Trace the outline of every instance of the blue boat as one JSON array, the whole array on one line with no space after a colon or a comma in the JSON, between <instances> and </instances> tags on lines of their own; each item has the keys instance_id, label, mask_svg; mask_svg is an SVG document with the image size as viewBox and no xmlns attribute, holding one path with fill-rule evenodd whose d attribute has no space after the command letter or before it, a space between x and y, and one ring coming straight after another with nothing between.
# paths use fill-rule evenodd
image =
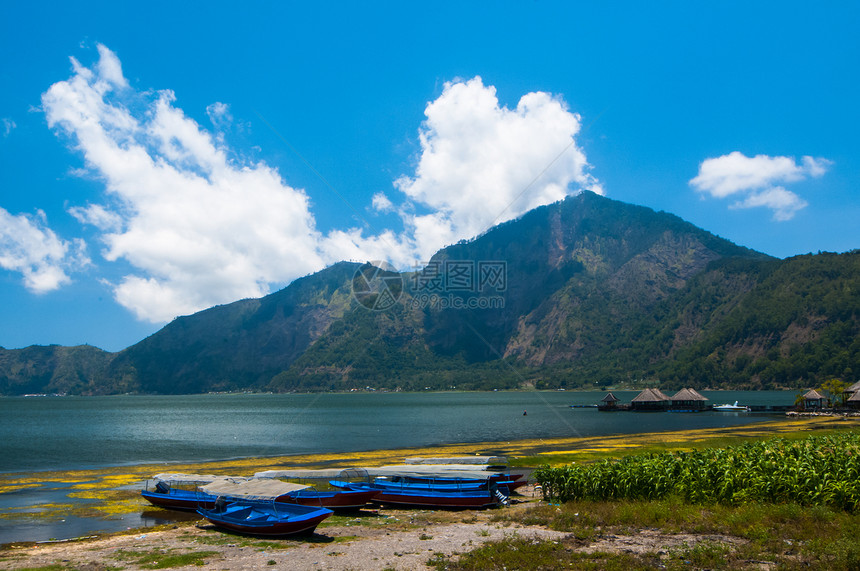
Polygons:
<instances>
[{"instance_id":1,"label":"blue boat","mask_svg":"<svg viewBox=\"0 0 860 571\"><path fill-rule=\"evenodd\" d=\"M172 473L168 474L164 473L153 476L154 484L151 490L148 481L145 489L141 491L141 496L154 505L169 509L195 511L200 508L212 509L217 497L200 491L200 486L206 485L216 480L219 476L209 475L187 474Z\"/></svg>"},{"instance_id":2,"label":"blue boat","mask_svg":"<svg viewBox=\"0 0 860 571\"><path fill-rule=\"evenodd\" d=\"M331 480L330 484L335 487L352 490L375 490L379 493L372 499L373 503L426 507L467 508L483 508L507 504L509 492L507 488L499 485L488 475L476 482L472 477L464 478L445 475L436 479L426 473L380 476L368 482L353 482L342 480Z\"/></svg>"},{"instance_id":3,"label":"blue boat","mask_svg":"<svg viewBox=\"0 0 860 571\"><path fill-rule=\"evenodd\" d=\"M332 510L303 505L277 502L273 498L261 499L240 499L218 498L213 509L197 509L198 513L216 526L246 534L272 536L282 536L313 532L317 525L332 514Z\"/></svg>"},{"instance_id":4,"label":"blue boat","mask_svg":"<svg viewBox=\"0 0 860 571\"><path fill-rule=\"evenodd\" d=\"M278 492L273 501L284 503L291 503L342 510L357 509L366 505L377 493L366 490L344 490L318 491L307 485L296 484L269 479L265 480L252 478L186 474L159 474L154 477L155 484L152 490L147 486L140 494L151 503L157 506L170 509L195 511L200 508L212 509L219 495L228 495L238 498L256 494L260 487L259 481L267 481L271 483L268 488L270 493Z\"/></svg>"}]
</instances>

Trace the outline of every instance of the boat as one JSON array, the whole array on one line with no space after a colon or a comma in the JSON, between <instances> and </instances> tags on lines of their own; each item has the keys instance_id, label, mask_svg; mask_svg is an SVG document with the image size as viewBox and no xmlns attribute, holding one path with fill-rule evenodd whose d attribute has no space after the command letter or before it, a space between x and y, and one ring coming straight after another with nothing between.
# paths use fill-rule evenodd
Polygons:
<instances>
[{"instance_id":1,"label":"boat","mask_svg":"<svg viewBox=\"0 0 860 571\"><path fill-rule=\"evenodd\" d=\"M396 478L404 478L409 482L433 481L435 485L442 485L453 482L461 486L470 483L482 483L489 479L498 485L512 491L528 483L528 479L522 480L523 474L510 472L505 470L494 470L490 471L464 465L408 465L394 465L363 469L370 476ZM445 479L452 479L446 483Z\"/></svg>"},{"instance_id":2,"label":"boat","mask_svg":"<svg viewBox=\"0 0 860 571\"><path fill-rule=\"evenodd\" d=\"M332 490L317 490L309 488L280 496L275 501L280 502L322 507L333 510L354 510L362 508L372 501L379 492L375 490L346 490L342 489Z\"/></svg>"},{"instance_id":3,"label":"boat","mask_svg":"<svg viewBox=\"0 0 860 571\"><path fill-rule=\"evenodd\" d=\"M199 487L218 480L219 476L209 475L170 473L162 473L153 477L154 484L152 489L149 488L149 481L141 492L141 496L156 506L168 509L195 511L200 508L212 509L218 497L202 492Z\"/></svg>"},{"instance_id":4,"label":"boat","mask_svg":"<svg viewBox=\"0 0 860 571\"><path fill-rule=\"evenodd\" d=\"M333 511L325 508L278 502L274 498L234 499L219 497L212 509L198 509L197 513L215 525L229 530L253 535L282 536L313 532L318 524L334 513Z\"/></svg>"},{"instance_id":5,"label":"boat","mask_svg":"<svg viewBox=\"0 0 860 571\"><path fill-rule=\"evenodd\" d=\"M735 401L734 404L729 404L717 405L713 406L713 411L728 412L746 412L751 410L749 406L738 405L738 401Z\"/></svg>"},{"instance_id":6,"label":"boat","mask_svg":"<svg viewBox=\"0 0 860 571\"><path fill-rule=\"evenodd\" d=\"M460 491L471 489L482 489L489 482L501 488L506 488L510 492L527 484L529 480L520 480L521 475L489 474L485 477L474 477L444 474L436 475L423 474L419 475L395 475L378 477L374 482L383 487L399 487L406 485L415 489L425 488L430 489Z\"/></svg>"},{"instance_id":7,"label":"boat","mask_svg":"<svg viewBox=\"0 0 860 571\"><path fill-rule=\"evenodd\" d=\"M368 482L351 482L343 480L331 480L330 484L335 487L350 490L375 490L379 493L372 499L373 503L423 507L448 508L484 508L508 504L509 489L499 485L489 477L477 482L469 478L458 478L447 476L436 479L423 472L415 475L403 474L394 477L390 475L377 477ZM413 475L417 480L409 478Z\"/></svg>"},{"instance_id":8,"label":"boat","mask_svg":"<svg viewBox=\"0 0 860 571\"><path fill-rule=\"evenodd\" d=\"M142 496L156 506L169 509L195 511L200 508L212 509L219 495L226 495L236 498L241 498L259 494L260 484L253 483L256 478L230 477L188 474L159 474L153 477L155 484L153 489L149 490L149 485L141 492ZM377 493L371 490L342 490L318 491L310 486L270 480L270 482L278 482L269 488L276 502L297 504L341 510L358 509L368 504Z\"/></svg>"}]
</instances>

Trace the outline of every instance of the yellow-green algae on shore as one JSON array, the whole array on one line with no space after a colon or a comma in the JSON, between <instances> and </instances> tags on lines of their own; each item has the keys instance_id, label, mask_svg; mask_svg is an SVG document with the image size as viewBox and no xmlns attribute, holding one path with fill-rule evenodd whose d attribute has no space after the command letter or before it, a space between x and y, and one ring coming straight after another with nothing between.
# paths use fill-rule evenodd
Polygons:
<instances>
[{"instance_id":1,"label":"yellow-green algae on shore","mask_svg":"<svg viewBox=\"0 0 860 571\"><path fill-rule=\"evenodd\" d=\"M809 431L852 429L860 426L860 419L836 417L800 417L792 420L782 420L722 428L606 436L535 439L515 441L441 445L432 447L239 459L181 464L148 464L87 470L57 471L0 475L0 494L41 486L68 489L68 497L90 501L49 506L45 504L0 512L0 517L54 517L71 514L87 517L106 517L140 511L152 507L139 495L140 485L155 474L162 472L200 473L248 476L263 470L299 468L311 469L331 467L376 466L401 463L408 457L441 457L479 455L504 455L515 466L532 466L590 460L611 456L621 456L654 448L683 449L736 440L805 433Z\"/></svg>"}]
</instances>

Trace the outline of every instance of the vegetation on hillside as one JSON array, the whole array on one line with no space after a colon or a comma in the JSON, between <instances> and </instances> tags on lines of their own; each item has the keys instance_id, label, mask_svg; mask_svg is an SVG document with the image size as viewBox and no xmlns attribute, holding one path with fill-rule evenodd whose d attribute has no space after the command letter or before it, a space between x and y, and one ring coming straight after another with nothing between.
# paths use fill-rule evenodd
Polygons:
<instances>
[{"instance_id":1,"label":"vegetation on hillside","mask_svg":"<svg viewBox=\"0 0 860 571\"><path fill-rule=\"evenodd\" d=\"M49 393L102 394L132 392L172 394L244 390L453 389L664 387L765 389L819 386L829 378L853 384L860 373L860 253L805 255L781 261L730 243L674 216L584 193L527 214L437 253L421 272L403 274L398 303L382 311L370 311L352 295L359 264L343 262L300 280L264 298L244 300L178 318L150 337L115 355L92 348L35 347L0 351L0 394ZM473 281L450 282L445 268L472 268ZM503 280L481 281L480 264L494 265ZM490 300L494 303L463 309L463 304ZM432 282L437 289L421 289Z\"/></svg>"}]
</instances>

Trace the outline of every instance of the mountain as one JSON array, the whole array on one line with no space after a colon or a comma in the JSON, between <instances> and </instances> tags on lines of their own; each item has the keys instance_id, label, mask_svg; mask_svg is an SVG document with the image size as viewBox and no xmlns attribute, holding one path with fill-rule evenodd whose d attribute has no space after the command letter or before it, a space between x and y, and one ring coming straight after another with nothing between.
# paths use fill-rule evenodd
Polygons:
<instances>
[{"instance_id":1,"label":"mountain","mask_svg":"<svg viewBox=\"0 0 860 571\"><path fill-rule=\"evenodd\" d=\"M760 388L810 386L834 376L853 383L859 371L860 257L858 253L805 255L781 261L729 242L668 214L586 193L528 212L520 218L494 227L477 238L440 249L420 272L399 274L368 264L338 263L263 298L243 300L179 318L141 342L113 355L94 348L33 348L0 351L0 393L47 392L109 393L133 392L174 394L234 390L345 390L369 387L411 390L451 388L468 389L629 385Z\"/></svg>"},{"instance_id":2,"label":"mountain","mask_svg":"<svg viewBox=\"0 0 860 571\"><path fill-rule=\"evenodd\" d=\"M113 378L129 376L137 380L138 390L149 393L176 394L264 387L274 375L286 368L351 307L351 280L359 264L342 262L313 275L298 279L288 287L259 299L249 299L211 308L189 316L177 318L153 335L118 354L111 364L109 376Z\"/></svg>"},{"instance_id":3,"label":"mountain","mask_svg":"<svg viewBox=\"0 0 860 571\"><path fill-rule=\"evenodd\" d=\"M16 350L6 350L0 347L0 395L38 394L43 393L96 394L105 392L104 386L112 387L106 392L114 392L116 385L108 382L105 373L114 355L97 348L87 345L72 347L52 346L33 346Z\"/></svg>"}]
</instances>

